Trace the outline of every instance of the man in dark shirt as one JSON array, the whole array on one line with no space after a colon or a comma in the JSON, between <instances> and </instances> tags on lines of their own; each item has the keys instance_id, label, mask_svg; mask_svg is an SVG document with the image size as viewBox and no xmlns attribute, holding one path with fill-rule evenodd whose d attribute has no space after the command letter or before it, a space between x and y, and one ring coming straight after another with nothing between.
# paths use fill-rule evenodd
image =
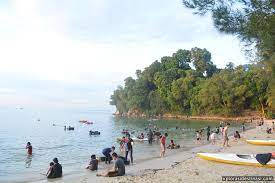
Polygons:
<instances>
[{"instance_id":1,"label":"man in dark shirt","mask_svg":"<svg viewBox=\"0 0 275 183\"><path fill-rule=\"evenodd\" d=\"M133 164L133 140L131 139L129 134L128 133L125 143L125 158L127 162L128 160L128 154L130 154L130 159L132 166Z\"/></svg>"},{"instance_id":2,"label":"man in dark shirt","mask_svg":"<svg viewBox=\"0 0 275 183\"><path fill-rule=\"evenodd\" d=\"M106 165L108 161L110 165L111 160L111 156L110 153L113 152L114 152L115 148L113 145L111 148L104 148L102 151L102 153L105 157L105 161Z\"/></svg>"},{"instance_id":3,"label":"man in dark shirt","mask_svg":"<svg viewBox=\"0 0 275 183\"><path fill-rule=\"evenodd\" d=\"M152 144L153 138L153 133L151 129L150 128L148 135L148 143L151 144Z\"/></svg>"},{"instance_id":4,"label":"man in dark shirt","mask_svg":"<svg viewBox=\"0 0 275 183\"><path fill-rule=\"evenodd\" d=\"M51 169L47 177L48 178L57 178L62 177L62 168L61 163L60 165L57 158L54 158L53 160L54 164Z\"/></svg>"},{"instance_id":5,"label":"man in dark shirt","mask_svg":"<svg viewBox=\"0 0 275 183\"><path fill-rule=\"evenodd\" d=\"M114 154L113 152L112 157L115 161L114 167L113 170L108 171L101 173L97 174L97 176L113 177L117 176L121 176L125 175L125 168L124 161L120 158L118 156L115 152Z\"/></svg>"}]
</instances>

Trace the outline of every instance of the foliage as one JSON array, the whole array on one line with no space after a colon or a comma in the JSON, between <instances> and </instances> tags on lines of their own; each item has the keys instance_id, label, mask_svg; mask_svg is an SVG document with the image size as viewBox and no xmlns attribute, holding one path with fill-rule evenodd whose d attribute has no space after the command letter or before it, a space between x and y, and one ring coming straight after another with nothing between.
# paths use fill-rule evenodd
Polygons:
<instances>
[{"instance_id":1,"label":"foliage","mask_svg":"<svg viewBox=\"0 0 275 183\"><path fill-rule=\"evenodd\" d=\"M272 74L266 70L262 64L258 64L239 66L235 67L233 63L228 63L224 69L217 69L211 60L211 53L205 49L193 48L190 50L179 50L171 56L161 57L160 62L156 61L142 71L137 70L137 80L130 77L126 78L124 87L119 86L114 92L111 98L111 105L115 105L120 114L126 114L132 110L137 110L148 115L160 115L166 113L173 113L191 115L203 115L208 114L230 116L239 115L245 110L257 110L261 111L263 115L270 114L270 98L271 92L268 84Z\"/></svg>"}]
</instances>

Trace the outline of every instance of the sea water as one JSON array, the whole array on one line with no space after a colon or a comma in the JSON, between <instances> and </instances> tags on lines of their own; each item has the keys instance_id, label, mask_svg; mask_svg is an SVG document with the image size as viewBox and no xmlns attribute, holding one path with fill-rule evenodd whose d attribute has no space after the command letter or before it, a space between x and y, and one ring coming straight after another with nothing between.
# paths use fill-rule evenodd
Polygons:
<instances>
[{"instance_id":1,"label":"sea water","mask_svg":"<svg viewBox=\"0 0 275 183\"><path fill-rule=\"evenodd\" d=\"M132 136L136 136L142 132L146 135L149 125L158 127L161 133L167 132L169 136L167 140L173 139L186 149L196 146L195 139L195 130L203 128L209 125L213 129L219 125L219 122L183 120L158 120L138 119L118 118L112 115L111 111L105 110L91 110L87 109L83 110L33 110L16 108L14 109L8 109L0 108L0 182L18 182L32 180L40 180L45 178L42 174L46 173L50 163L54 157L58 158L63 167L64 176L82 171L89 161L91 153L101 157L102 148L114 146L119 153L119 144L116 139L123 136L122 129L128 129ZM142 143L134 142L134 158L135 162L144 161L159 155L159 145L155 141L152 146L146 142ZM27 142L31 142L33 147L33 155L28 157L25 147ZM97 136L89 136L89 130L96 130L102 133ZM231 131L236 129L240 130L240 124L232 122ZM88 120L94 122L92 125L83 124L78 122L80 120ZM74 131L63 130L65 125L75 127Z\"/></svg>"}]
</instances>

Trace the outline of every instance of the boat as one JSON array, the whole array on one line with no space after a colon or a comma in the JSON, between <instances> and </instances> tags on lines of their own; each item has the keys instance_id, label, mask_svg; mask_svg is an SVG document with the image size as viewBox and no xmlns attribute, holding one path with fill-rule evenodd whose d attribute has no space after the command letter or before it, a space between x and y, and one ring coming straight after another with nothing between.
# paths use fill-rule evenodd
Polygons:
<instances>
[{"instance_id":1,"label":"boat","mask_svg":"<svg viewBox=\"0 0 275 183\"><path fill-rule=\"evenodd\" d=\"M80 123L89 124L93 124L93 122L86 120L79 120Z\"/></svg>"},{"instance_id":2,"label":"boat","mask_svg":"<svg viewBox=\"0 0 275 183\"><path fill-rule=\"evenodd\" d=\"M198 156L203 159L217 162L224 163L232 164L236 165L240 165L253 166L271 168L275 168L275 160L273 159L272 159L265 165L260 164L256 159L254 154L234 154L228 153L230 154L216 153L197 153Z\"/></svg>"},{"instance_id":3,"label":"boat","mask_svg":"<svg viewBox=\"0 0 275 183\"><path fill-rule=\"evenodd\" d=\"M275 146L275 140L246 140L246 142L254 145L258 145L269 146Z\"/></svg>"}]
</instances>

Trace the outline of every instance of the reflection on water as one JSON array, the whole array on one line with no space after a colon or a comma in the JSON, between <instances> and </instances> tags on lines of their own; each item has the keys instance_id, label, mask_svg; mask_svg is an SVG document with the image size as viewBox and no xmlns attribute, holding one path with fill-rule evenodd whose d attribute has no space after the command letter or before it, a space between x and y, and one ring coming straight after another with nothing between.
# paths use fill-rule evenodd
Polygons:
<instances>
[{"instance_id":1,"label":"reflection on water","mask_svg":"<svg viewBox=\"0 0 275 183\"><path fill-rule=\"evenodd\" d=\"M32 155L27 155L25 162L25 167L28 168L31 166L32 159Z\"/></svg>"}]
</instances>

